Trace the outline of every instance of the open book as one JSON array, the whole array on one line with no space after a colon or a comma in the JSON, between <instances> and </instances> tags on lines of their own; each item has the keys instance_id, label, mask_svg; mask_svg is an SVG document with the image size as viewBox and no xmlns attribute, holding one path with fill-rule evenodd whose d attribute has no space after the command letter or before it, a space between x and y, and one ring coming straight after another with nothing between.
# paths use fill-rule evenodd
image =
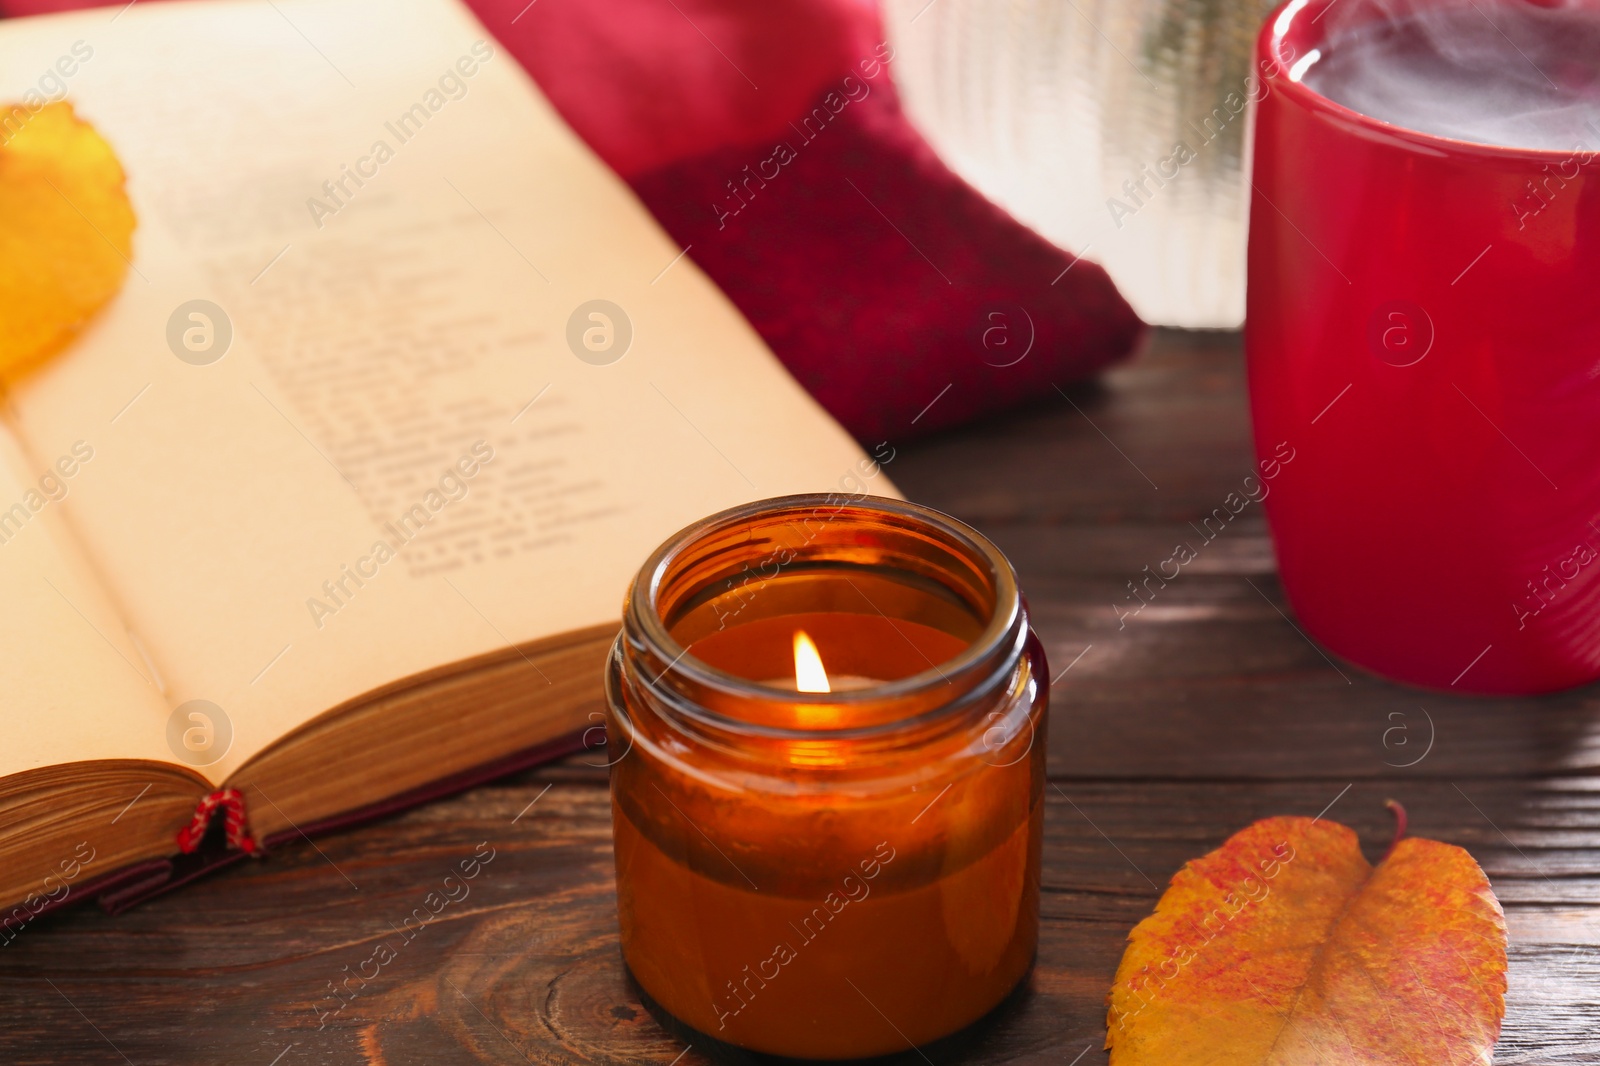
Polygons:
<instances>
[{"instance_id":1,"label":"open book","mask_svg":"<svg viewBox=\"0 0 1600 1066\"><path fill-rule=\"evenodd\" d=\"M167 857L198 844L214 812L237 850L403 802L549 752L595 723L602 663L630 576L656 543L699 516L759 496L834 489L876 468L792 380L732 307L568 129L509 55L454 0L204 0L0 22L0 101L67 95L121 155L140 222L124 291L61 356L6 386L0 419L0 914L9 926L130 868L149 886L174 877Z\"/></svg>"}]
</instances>

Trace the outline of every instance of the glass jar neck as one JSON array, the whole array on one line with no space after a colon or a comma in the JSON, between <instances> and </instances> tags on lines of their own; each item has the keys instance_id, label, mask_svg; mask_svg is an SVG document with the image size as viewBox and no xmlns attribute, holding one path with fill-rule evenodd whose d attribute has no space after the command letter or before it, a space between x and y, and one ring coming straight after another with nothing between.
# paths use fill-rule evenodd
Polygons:
<instances>
[{"instance_id":1,"label":"glass jar neck","mask_svg":"<svg viewBox=\"0 0 1600 1066\"><path fill-rule=\"evenodd\" d=\"M647 713L689 741L730 751L825 744L834 750L844 744L857 756L927 744L942 734L965 732L1011 689L1029 637L1026 615L1011 566L995 546L973 529L930 508L887 499L806 494L723 511L684 530L648 559L628 592L623 628L608 674L608 685L637 713ZM843 691L798 693L759 673L754 678L705 661L691 649L709 646L736 627L783 628L810 612L850 613L882 641L873 648L845 648L873 669L873 657L903 664L889 676ZM947 635L946 647L962 647L951 657L924 650L919 634Z\"/></svg>"}]
</instances>

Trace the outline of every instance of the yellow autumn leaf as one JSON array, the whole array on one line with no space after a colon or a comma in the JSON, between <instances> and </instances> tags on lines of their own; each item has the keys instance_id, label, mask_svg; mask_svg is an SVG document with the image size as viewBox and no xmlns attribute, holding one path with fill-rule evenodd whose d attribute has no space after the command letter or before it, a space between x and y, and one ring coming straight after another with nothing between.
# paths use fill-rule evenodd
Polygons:
<instances>
[{"instance_id":1,"label":"yellow autumn leaf","mask_svg":"<svg viewBox=\"0 0 1600 1066\"><path fill-rule=\"evenodd\" d=\"M0 105L0 377L11 377L64 347L120 288L130 265L135 215L124 188L124 172L111 147L90 125L77 117L69 103L58 101L31 113L25 105Z\"/></svg>"},{"instance_id":2,"label":"yellow autumn leaf","mask_svg":"<svg viewBox=\"0 0 1600 1066\"><path fill-rule=\"evenodd\" d=\"M1502 910L1478 864L1461 848L1423 839L1401 839L1375 868L1364 859L1353 831L1334 823L1303 818L1274 818L1255 823L1177 873L1154 911L1133 930L1109 998L1108 1037L1112 1066L1464 1066L1489 1063L1502 1019L1506 984L1506 929Z\"/></svg>"}]
</instances>

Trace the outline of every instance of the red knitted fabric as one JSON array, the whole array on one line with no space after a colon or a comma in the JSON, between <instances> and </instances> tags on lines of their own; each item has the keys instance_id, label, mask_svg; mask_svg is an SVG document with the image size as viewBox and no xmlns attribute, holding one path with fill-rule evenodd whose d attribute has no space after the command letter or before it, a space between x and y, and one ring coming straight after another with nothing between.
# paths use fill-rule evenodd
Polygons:
<instances>
[{"instance_id":1,"label":"red knitted fabric","mask_svg":"<svg viewBox=\"0 0 1600 1066\"><path fill-rule=\"evenodd\" d=\"M1075 261L996 208L945 167L903 116L891 80L892 52L869 0L540 0L469 0L478 16L525 66L575 129L630 183L664 226L737 305L798 380L857 437L870 445L957 424L1055 394L1052 387L1092 374L1130 353L1144 328L1100 267Z\"/></svg>"}]
</instances>

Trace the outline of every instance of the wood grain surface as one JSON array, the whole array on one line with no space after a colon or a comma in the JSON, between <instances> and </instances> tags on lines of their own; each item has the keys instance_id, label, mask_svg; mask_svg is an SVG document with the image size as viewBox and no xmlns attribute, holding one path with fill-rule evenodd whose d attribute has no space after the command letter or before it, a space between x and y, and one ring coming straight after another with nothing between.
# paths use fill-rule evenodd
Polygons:
<instances>
[{"instance_id":1,"label":"wood grain surface","mask_svg":"<svg viewBox=\"0 0 1600 1066\"><path fill-rule=\"evenodd\" d=\"M909 496L953 513L989 533L1015 561L1055 672L1039 960L1027 987L976 1032L926 1053L926 1062L1103 1064L1104 1000L1128 930L1149 911L1170 874L1257 817L1324 813L1357 829L1375 859L1391 833L1386 797L1407 805L1413 833L1466 846L1487 870L1508 914L1511 966L1507 1019L1495 1063L1600 1063L1600 701L1594 688L1533 701L1450 698L1388 684L1328 658L1297 629L1281 597L1260 507L1252 504L1137 616L1118 620L1127 585L1236 487L1253 466L1237 336L1159 332L1136 363L1005 419L900 448L888 471ZM625 979L618 947L603 754L593 752L361 829L282 849L113 919L86 907L36 922L0 953L0 1063L17 1064L365 1065L695 1063L713 1061L656 1023ZM407 942L394 929L460 862L493 851L463 898ZM333 998L330 985L371 964L378 943L401 945L352 1000Z\"/></svg>"}]
</instances>

